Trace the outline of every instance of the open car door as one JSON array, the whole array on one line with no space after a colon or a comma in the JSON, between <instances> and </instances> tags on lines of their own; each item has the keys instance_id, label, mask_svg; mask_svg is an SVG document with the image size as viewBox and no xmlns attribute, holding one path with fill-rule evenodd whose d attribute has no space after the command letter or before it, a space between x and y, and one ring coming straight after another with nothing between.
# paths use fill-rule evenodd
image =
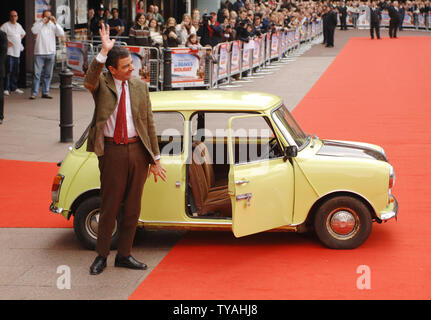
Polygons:
<instances>
[{"instance_id":1,"label":"open car door","mask_svg":"<svg viewBox=\"0 0 431 320\"><path fill-rule=\"evenodd\" d=\"M294 180L293 167L289 161L285 161L283 149L278 140L268 118L262 115L231 117L228 123L228 145L230 166L229 177L229 191L232 203L232 228L235 236L239 237L289 225L292 221L294 197Z\"/></svg>"}]
</instances>

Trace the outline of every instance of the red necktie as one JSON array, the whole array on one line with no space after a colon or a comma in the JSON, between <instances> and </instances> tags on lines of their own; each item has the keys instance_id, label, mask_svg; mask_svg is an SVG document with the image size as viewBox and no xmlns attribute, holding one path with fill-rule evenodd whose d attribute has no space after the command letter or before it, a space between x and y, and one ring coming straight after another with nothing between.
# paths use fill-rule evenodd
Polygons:
<instances>
[{"instance_id":1,"label":"red necktie","mask_svg":"<svg viewBox=\"0 0 431 320\"><path fill-rule=\"evenodd\" d=\"M122 143L127 144L128 142L127 122L126 115L126 98L125 87L125 83L123 80L122 85L122 90L120 99L118 107L116 120L116 124L114 132L114 139L115 143L119 144Z\"/></svg>"}]
</instances>

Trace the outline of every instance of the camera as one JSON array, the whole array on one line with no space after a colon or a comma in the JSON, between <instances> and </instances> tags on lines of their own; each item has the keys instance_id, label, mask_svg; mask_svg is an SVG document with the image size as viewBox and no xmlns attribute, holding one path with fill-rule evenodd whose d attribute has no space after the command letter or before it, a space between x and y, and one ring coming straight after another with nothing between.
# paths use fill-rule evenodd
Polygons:
<instances>
[{"instance_id":1,"label":"camera","mask_svg":"<svg viewBox=\"0 0 431 320\"><path fill-rule=\"evenodd\" d=\"M209 21L211 17L211 15L207 13L206 13L204 14L203 14L202 18L203 24L208 24Z\"/></svg>"}]
</instances>

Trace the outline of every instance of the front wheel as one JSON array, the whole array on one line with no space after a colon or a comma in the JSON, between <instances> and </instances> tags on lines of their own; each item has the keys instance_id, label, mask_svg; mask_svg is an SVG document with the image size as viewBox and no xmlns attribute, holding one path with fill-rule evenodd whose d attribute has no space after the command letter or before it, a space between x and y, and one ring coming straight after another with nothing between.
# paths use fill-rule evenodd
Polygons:
<instances>
[{"instance_id":1,"label":"front wheel","mask_svg":"<svg viewBox=\"0 0 431 320\"><path fill-rule=\"evenodd\" d=\"M333 249L353 249L359 246L366 241L371 232L372 226L372 220L370 212L367 206L361 201L355 198L347 196L340 196L328 200L317 210L314 222L314 226L316 234L321 242L327 247Z\"/></svg>"},{"instance_id":2,"label":"front wheel","mask_svg":"<svg viewBox=\"0 0 431 320\"><path fill-rule=\"evenodd\" d=\"M83 201L78 207L75 213L74 218L74 230L76 235L78 239L83 245L86 249L94 250L96 247L98 231L98 225L100 213L100 197L94 196ZM111 240L111 250L115 250L117 246L118 238L118 216L117 218Z\"/></svg>"}]
</instances>

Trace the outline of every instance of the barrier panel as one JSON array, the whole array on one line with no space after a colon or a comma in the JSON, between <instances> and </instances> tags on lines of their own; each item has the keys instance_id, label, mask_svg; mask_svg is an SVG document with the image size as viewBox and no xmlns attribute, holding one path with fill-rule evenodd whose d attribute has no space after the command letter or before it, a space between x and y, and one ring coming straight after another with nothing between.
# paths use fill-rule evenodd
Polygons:
<instances>
[{"instance_id":1,"label":"barrier panel","mask_svg":"<svg viewBox=\"0 0 431 320\"><path fill-rule=\"evenodd\" d=\"M410 13L411 12L406 12L404 16L402 27L408 29L417 29L428 30L431 25L431 14L425 14L421 13L417 14L416 20L414 14ZM357 24L358 28L370 28L370 23L368 19L368 13L364 10L360 13ZM380 25L382 27L389 27L390 18L388 13L385 9L382 13L382 19Z\"/></svg>"},{"instance_id":2,"label":"barrier panel","mask_svg":"<svg viewBox=\"0 0 431 320\"><path fill-rule=\"evenodd\" d=\"M88 68L88 45L84 43L80 42L66 42L66 66L71 70L75 77L84 77L85 73Z\"/></svg>"},{"instance_id":3,"label":"barrier panel","mask_svg":"<svg viewBox=\"0 0 431 320\"><path fill-rule=\"evenodd\" d=\"M209 60L207 57L211 53L206 49L194 50L190 48L171 48L172 52L172 62L171 66L172 76L172 88L199 87L206 87L210 86L206 76L207 70L206 66Z\"/></svg>"},{"instance_id":4,"label":"barrier panel","mask_svg":"<svg viewBox=\"0 0 431 320\"><path fill-rule=\"evenodd\" d=\"M160 62L162 61L160 52L158 48L152 47L129 46L125 46L130 52L135 69L133 75L148 83L149 88L159 90L160 68Z\"/></svg>"}]
</instances>

